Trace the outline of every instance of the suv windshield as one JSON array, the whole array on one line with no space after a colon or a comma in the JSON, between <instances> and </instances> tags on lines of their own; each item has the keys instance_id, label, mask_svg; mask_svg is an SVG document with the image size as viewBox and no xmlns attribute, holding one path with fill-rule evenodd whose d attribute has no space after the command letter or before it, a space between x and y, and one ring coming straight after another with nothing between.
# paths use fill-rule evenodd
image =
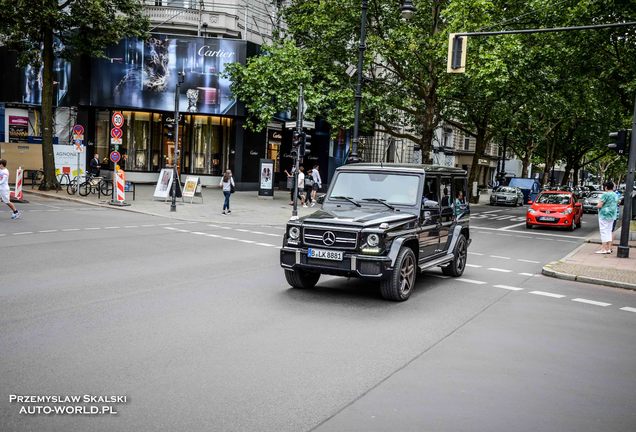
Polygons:
<instances>
[{"instance_id":1,"label":"suv windshield","mask_svg":"<svg viewBox=\"0 0 636 432\"><path fill-rule=\"evenodd\" d=\"M361 201L365 199L374 198L384 201L389 204L404 205L415 205L418 201L418 189L420 180L419 176L402 174L358 172L340 172L335 180L335 183L328 198L336 200L341 199L337 197L348 197L356 201Z\"/></svg>"},{"instance_id":2,"label":"suv windshield","mask_svg":"<svg viewBox=\"0 0 636 432\"><path fill-rule=\"evenodd\" d=\"M570 204L570 194L541 194L536 201L537 203L546 204Z\"/></svg>"}]
</instances>

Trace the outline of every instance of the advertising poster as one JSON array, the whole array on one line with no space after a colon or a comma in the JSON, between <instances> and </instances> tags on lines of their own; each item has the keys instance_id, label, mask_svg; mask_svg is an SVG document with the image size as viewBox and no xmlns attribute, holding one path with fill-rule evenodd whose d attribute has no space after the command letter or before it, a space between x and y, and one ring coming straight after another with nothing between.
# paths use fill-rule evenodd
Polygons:
<instances>
[{"instance_id":1,"label":"advertising poster","mask_svg":"<svg viewBox=\"0 0 636 432\"><path fill-rule=\"evenodd\" d=\"M170 194L173 179L173 175L174 171L172 168L163 168L159 174L155 190L153 196L156 198L161 198L166 199Z\"/></svg>"},{"instance_id":2,"label":"advertising poster","mask_svg":"<svg viewBox=\"0 0 636 432\"><path fill-rule=\"evenodd\" d=\"M68 174L71 179L76 176L84 173L86 168L86 158L84 153L79 153L79 174L78 171L78 153L75 149L75 145L53 145L55 166L56 175L63 174Z\"/></svg>"},{"instance_id":3,"label":"advertising poster","mask_svg":"<svg viewBox=\"0 0 636 432\"><path fill-rule=\"evenodd\" d=\"M11 116L10 114L8 123L9 129L9 142L15 143L22 142L28 142L28 127L29 121L28 117L24 116Z\"/></svg>"},{"instance_id":4,"label":"advertising poster","mask_svg":"<svg viewBox=\"0 0 636 432\"><path fill-rule=\"evenodd\" d=\"M259 187L259 196L269 197L273 197L273 182L274 164L274 160L270 159L261 159L259 167L260 178Z\"/></svg>"},{"instance_id":5,"label":"advertising poster","mask_svg":"<svg viewBox=\"0 0 636 432\"><path fill-rule=\"evenodd\" d=\"M91 82L92 95L106 105L169 111L174 110L176 84L179 72L185 75L184 81L180 88L180 107L183 112L210 114L237 114L236 101L230 91L230 81L222 76L227 64L238 62L245 65L247 41L215 38L203 38L179 36L178 38L164 35L154 35L145 41L129 38L117 45L106 50L106 58L93 60L93 72L95 77Z\"/></svg>"},{"instance_id":6,"label":"advertising poster","mask_svg":"<svg viewBox=\"0 0 636 432\"><path fill-rule=\"evenodd\" d=\"M183 196L192 198L195 194L199 179L199 177L188 176L186 179L183 192Z\"/></svg>"}]
</instances>

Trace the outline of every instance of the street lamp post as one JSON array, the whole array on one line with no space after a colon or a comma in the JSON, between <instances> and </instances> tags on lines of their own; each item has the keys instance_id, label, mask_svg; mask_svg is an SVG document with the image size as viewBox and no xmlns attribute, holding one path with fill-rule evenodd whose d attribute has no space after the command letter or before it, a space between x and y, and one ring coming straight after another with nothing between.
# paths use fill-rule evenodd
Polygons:
<instances>
[{"instance_id":1,"label":"street lamp post","mask_svg":"<svg viewBox=\"0 0 636 432\"><path fill-rule=\"evenodd\" d=\"M176 212L176 195L178 178L177 163L179 155L179 104L180 86L184 81L184 73L179 71L176 85L175 96L175 110L173 123L174 127L174 140L173 163L173 172L172 195L170 210L172 212Z\"/></svg>"},{"instance_id":2,"label":"street lamp post","mask_svg":"<svg viewBox=\"0 0 636 432\"><path fill-rule=\"evenodd\" d=\"M366 27L368 4L368 0L361 0L361 19L360 36L359 51L357 71L357 81L355 94L354 115L354 126L351 150L348 163L355 163L360 161L357 153L359 140L359 122L362 94L363 71L364 61L364 53L366 49ZM403 0L400 10L402 18L409 19L414 15L415 8L411 0Z\"/></svg>"}]
</instances>

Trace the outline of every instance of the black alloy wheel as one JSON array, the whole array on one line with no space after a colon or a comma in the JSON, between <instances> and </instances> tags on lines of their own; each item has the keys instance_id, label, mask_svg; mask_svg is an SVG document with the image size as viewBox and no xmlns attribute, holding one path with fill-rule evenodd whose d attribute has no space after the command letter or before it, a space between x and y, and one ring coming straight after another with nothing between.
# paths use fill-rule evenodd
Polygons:
<instances>
[{"instance_id":1,"label":"black alloy wheel","mask_svg":"<svg viewBox=\"0 0 636 432\"><path fill-rule=\"evenodd\" d=\"M396 259L394 268L391 274L387 279L382 281L380 285L382 297L388 300L397 301L404 301L409 298L413 290L415 282L417 269L415 256L411 248L405 247L400 250Z\"/></svg>"},{"instance_id":2,"label":"black alloy wheel","mask_svg":"<svg viewBox=\"0 0 636 432\"><path fill-rule=\"evenodd\" d=\"M464 235L460 235L457 242L454 253L454 257L453 261L446 266L442 267L443 274L449 276L458 277L462 275L465 269L467 260L467 241Z\"/></svg>"}]
</instances>

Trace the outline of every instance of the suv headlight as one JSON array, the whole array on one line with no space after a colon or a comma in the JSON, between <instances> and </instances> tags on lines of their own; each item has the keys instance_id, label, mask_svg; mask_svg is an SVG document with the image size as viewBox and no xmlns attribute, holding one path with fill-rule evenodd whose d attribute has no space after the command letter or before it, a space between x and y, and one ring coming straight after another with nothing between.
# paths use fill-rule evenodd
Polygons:
<instances>
[{"instance_id":1,"label":"suv headlight","mask_svg":"<svg viewBox=\"0 0 636 432\"><path fill-rule=\"evenodd\" d=\"M298 240L300 236L300 230L298 227L294 226L290 228L288 232L290 239L294 240Z\"/></svg>"},{"instance_id":2,"label":"suv headlight","mask_svg":"<svg viewBox=\"0 0 636 432\"><path fill-rule=\"evenodd\" d=\"M378 234L372 233L373 234L369 234L367 238L367 244L372 247L377 247L380 241L380 238Z\"/></svg>"}]
</instances>

